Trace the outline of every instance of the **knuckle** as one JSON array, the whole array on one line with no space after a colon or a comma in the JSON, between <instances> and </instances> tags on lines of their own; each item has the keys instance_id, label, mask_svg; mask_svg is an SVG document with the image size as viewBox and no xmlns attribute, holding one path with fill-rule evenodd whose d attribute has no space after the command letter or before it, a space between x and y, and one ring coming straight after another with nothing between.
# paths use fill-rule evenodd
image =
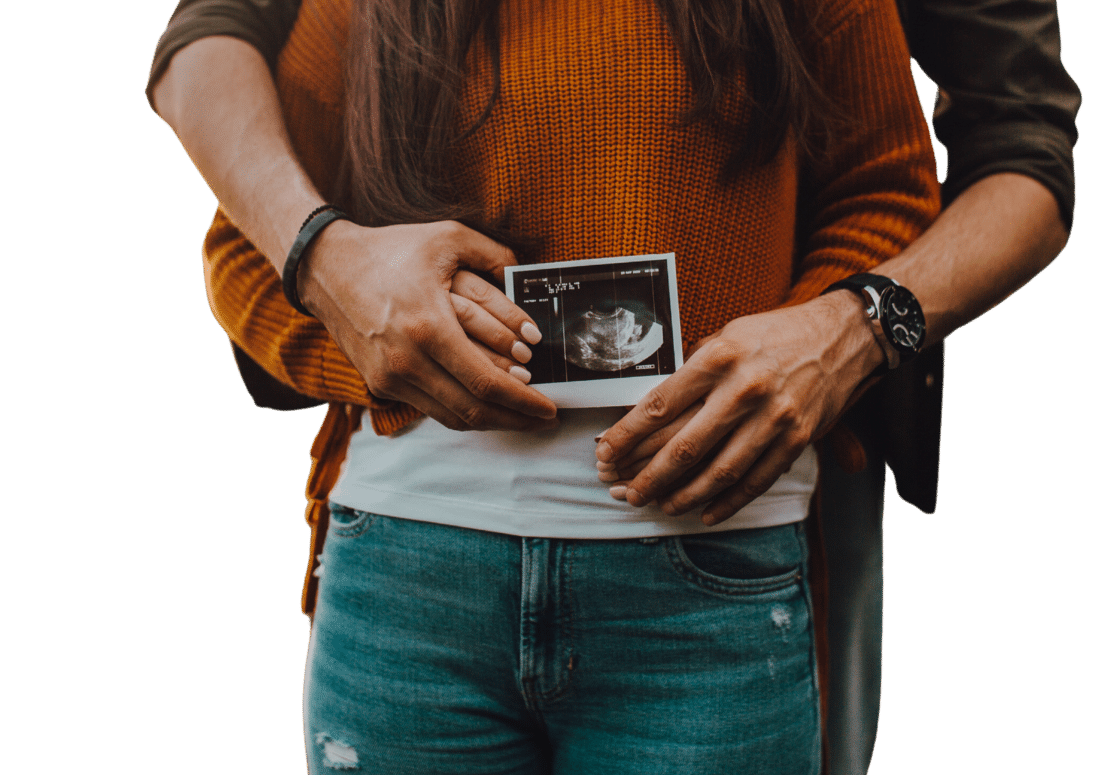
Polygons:
<instances>
[{"instance_id":1,"label":"knuckle","mask_svg":"<svg viewBox=\"0 0 1093 775\"><path fill-rule=\"evenodd\" d=\"M783 426L793 426L798 422L799 416L799 409L797 403L785 396L776 396L770 400L770 410L775 422Z\"/></svg>"},{"instance_id":2,"label":"knuckle","mask_svg":"<svg viewBox=\"0 0 1093 775\"><path fill-rule=\"evenodd\" d=\"M704 357L715 367L722 368L733 361L736 355L737 349L731 341L723 338L715 338L706 342L701 348L704 353Z\"/></svg>"},{"instance_id":3,"label":"knuckle","mask_svg":"<svg viewBox=\"0 0 1093 775\"><path fill-rule=\"evenodd\" d=\"M474 376L467 385L468 390L477 398L485 400L493 396L497 389L497 381L492 375L485 373L481 373Z\"/></svg>"},{"instance_id":4,"label":"knuckle","mask_svg":"<svg viewBox=\"0 0 1093 775\"><path fill-rule=\"evenodd\" d=\"M751 402L766 400L772 393L775 387L775 371L769 367L757 366L750 369L741 391L741 396L743 400Z\"/></svg>"},{"instance_id":5,"label":"knuckle","mask_svg":"<svg viewBox=\"0 0 1093 775\"><path fill-rule=\"evenodd\" d=\"M678 439L672 446L670 452L671 458L674 462L684 466L689 467L695 463L700 458L700 450L692 440L684 438L685 439Z\"/></svg>"},{"instance_id":6,"label":"knuckle","mask_svg":"<svg viewBox=\"0 0 1093 775\"><path fill-rule=\"evenodd\" d=\"M643 413L646 418L652 420L661 420L667 417L669 410L669 403L667 398L660 389L654 388L645 398L643 406Z\"/></svg>"},{"instance_id":7,"label":"knuckle","mask_svg":"<svg viewBox=\"0 0 1093 775\"><path fill-rule=\"evenodd\" d=\"M464 326L473 318L471 307L466 298L461 294L451 293L452 306L459 323Z\"/></svg>"},{"instance_id":8,"label":"knuckle","mask_svg":"<svg viewBox=\"0 0 1093 775\"><path fill-rule=\"evenodd\" d=\"M798 451L812 443L812 433L809 429L809 426L801 422L795 422L786 433L786 440L790 447Z\"/></svg>"},{"instance_id":9,"label":"knuckle","mask_svg":"<svg viewBox=\"0 0 1093 775\"><path fill-rule=\"evenodd\" d=\"M773 385L777 384L779 380L779 370L772 364L765 362L755 365L753 373L753 379L764 386L767 390L771 390Z\"/></svg>"},{"instance_id":10,"label":"knuckle","mask_svg":"<svg viewBox=\"0 0 1093 775\"><path fill-rule=\"evenodd\" d=\"M475 275L471 274L467 279L460 287L460 293L467 299L479 305L484 305L490 300L492 287L490 286Z\"/></svg>"},{"instance_id":11,"label":"knuckle","mask_svg":"<svg viewBox=\"0 0 1093 775\"><path fill-rule=\"evenodd\" d=\"M748 404L753 404L759 401L763 398L763 392L761 384L753 380L749 380L739 388L738 399L741 403Z\"/></svg>"},{"instance_id":12,"label":"knuckle","mask_svg":"<svg viewBox=\"0 0 1093 775\"><path fill-rule=\"evenodd\" d=\"M454 239L461 235L465 227L457 221L453 220L444 220L435 223L434 226L437 235L442 238Z\"/></svg>"},{"instance_id":13,"label":"knuckle","mask_svg":"<svg viewBox=\"0 0 1093 775\"><path fill-rule=\"evenodd\" d=\"M733 485L740 480L742 473L738 465L733 463L723 463L712 467L710 473L710 477L713 483L718 490L723 490Z\"/></svg>"},{"instance_id":14,"label":"knuckle","mask_svg":"<svg viewBox=\"0 0 1093 775\"><path fill-rule=\"evenodd\" d=\"M749 501L758 498L768 490L772 483L764 479L754 478L750 478L744 480L740 485L740 491Z\"/></svg>"},{"instance_id":15,"label":"knuckle","mask_svg":"<svg viewBox=\"0 0 1093 775\"><path fill-rule=\"evenodd\" d=\"M415 315L408 318L405 323L405 335L414 343L420 345L430 341L433 337L434 327L430 318L423 315Z\"/></svg>"},{"instance_id":16,"label":"knuckle","mask_svg":"<svg viewBox=\"0 0 1093 775\"><path fill-rule=\"evenodd\" d=\"M397 350L392 350L387 355L387 374L385 375L392 383L399 379L406 379L415 375L415 368L413 364L413 360L404 352Z\"/></svg>"},{"instance_id":17,"label":"knuckle","mask_svg":"<svg viewBox=\"0 0 1093 775\"><path fill-rule=\"evenodd\" d=\"M514 345L515 341L511 334L506 331L498 331L491 334L489 344L492 349L499 352L511 352Z\"/></svg>"},{"instance_id":18,"label":"knuckle","mask_svg":"<svg viewBox=\"0 0 1093 775\"><path fill-rule=\"evenodd\" d=\"M379 372L370 376L367 383L370 392L375 396L381 399L388 400L396 399L395 392L397 381L395 377L388 372Z\"/></svg>"},{"instance_id":19,"label":"knuckle","mask_svg":"<svg viewBox=\"0 0 1093 775\"><path fill-rule=\"evenodd\" d=\"M803 425L796 424L786 433L786 443L795 459L808 445L811 441L811 435Z\"/></svg>"},{"instance_id":20,"label":"knuckle","mask_svg":"<svg viewBox=\"0 0 1093 775\"><path fill-rule=\"evenodd\" d=\"M469 429L481 429L485 427L488 419L488 412L485 406L476 402L465 407L460 412L461 419L465 422Z\"/></svg>"}]
</instances>

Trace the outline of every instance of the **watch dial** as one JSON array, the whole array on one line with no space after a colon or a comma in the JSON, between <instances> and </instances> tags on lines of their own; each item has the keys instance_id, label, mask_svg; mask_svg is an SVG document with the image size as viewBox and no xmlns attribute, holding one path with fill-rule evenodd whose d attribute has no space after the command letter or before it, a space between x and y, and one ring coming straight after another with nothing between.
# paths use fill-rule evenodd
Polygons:
<instances>
[{"instance_id":1,"label":"watch dial","mask_svg":"<svg viewBox=\"0 0 1093 775\"><path fill-rule=\"evenodd\" d=\"M882 306L884 327L894 345L899 349L908 351L917 352L920 348L925 336L925 320L920 306L912 293L905 288L896 286L891 288Z\"/></svg>"}]
</instances>

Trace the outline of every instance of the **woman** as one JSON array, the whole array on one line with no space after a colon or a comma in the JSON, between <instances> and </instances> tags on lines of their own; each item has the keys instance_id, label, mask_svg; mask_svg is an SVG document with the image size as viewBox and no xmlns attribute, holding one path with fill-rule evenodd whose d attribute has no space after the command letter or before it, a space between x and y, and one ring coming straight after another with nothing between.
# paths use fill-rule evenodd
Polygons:
<instances>
[{"instance_id":1,"label":"woman","mask_svg":"<svg viewBox=\"0 0 1093 775\"><path fill-rule=\"evenodd\" d=\"M330 199L351 210L360 226L338 220L323 231L302 265L295 291L321 324L293 311L276 285L288 246L226 186L220 201L277 265L269 263L220 215L206 243L213 308L235 342L280 381L333 405L316 443L309 495L322 585L304 594L315 615L307 684L310 767L390 772L818 772L820 699L802 525L818 474L808 441L836 418L856 384L880 361L854 300L815 299L832 283L894 255L924 228L937 209L936 180L894 9L882 2L696 4L634 1L587 5L514 1L499 5L305 2L280 60L278 91L305 175L291 207L307 210ZM519 245L523 263L664 252L677 253L684 342L695 354L658 395L685 394L693 405L667 438L691 422L724 426L730 463L751 435L767 438L737 476L749 496L770 478L774 486L746 506L732 500L702 523L684 487L665 508L614 501L597 483L592 439L624 414L617 409L561 413L522 383L520 366L538 339L527 319L463 266L495 274L513 255L483 232ZM626 460L602 465L605 480L629 476ZM357 428L361 407L370 407L371 427ZM482 435L451 428L500 427ZM716 474L698 463L696 481Z\"/></svg>"}]
</instances>

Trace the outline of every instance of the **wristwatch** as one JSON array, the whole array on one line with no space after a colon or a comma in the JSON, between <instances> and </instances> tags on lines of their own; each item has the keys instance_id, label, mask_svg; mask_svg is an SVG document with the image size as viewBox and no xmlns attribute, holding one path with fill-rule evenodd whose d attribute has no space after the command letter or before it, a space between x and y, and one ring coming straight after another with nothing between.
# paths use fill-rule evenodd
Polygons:
<instances>
[{"instance_id":1,"label":"wristwatch","mask_svg":"<svg viewBox=\"0 0 1093 775\"><path fill-rule=\"evenodd\" d=\"M866 305L865 312L870 321L874 336L885 353L889 370L909 361L921 351L925 338L926 331L924 315L920 305L913 293L891 278L862 272L830 285L823 293L844 289L853 290L861 293Z\"/></svg>"}]
</instances>

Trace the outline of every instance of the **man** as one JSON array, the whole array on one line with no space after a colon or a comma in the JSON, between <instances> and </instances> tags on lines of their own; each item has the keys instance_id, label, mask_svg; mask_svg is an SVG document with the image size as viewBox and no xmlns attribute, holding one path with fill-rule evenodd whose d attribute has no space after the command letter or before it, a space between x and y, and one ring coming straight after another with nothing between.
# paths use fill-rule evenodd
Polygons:
<instances>
[{"instance_id":1,"label":"man","mask_svg":"<svg viewBox=\"0 0 1093 775\"><path fill-rule=\"evenodd\" d=\"M925 511L933 511L936 494L941 385L941 339L1009 295L1047 265L1064 246L1073 211L1073 149L1079 94L1059 60L1059 32L1054 0L1000 0L992 3L949 0L903 0L898 3L912 54L942 89L934 119L938 137L949 149L949 174L943 189L948 207L936 224L908 250L874 270L913 289L926 315L928 344L939 344L897 372L860 401L847 419L866 448L867 469L846 475L835 464L826 464L822 511L828 574L828 634L831 654L827 732L831 773L864 773L875 739L879 694L881 567L881 516L884 458L893 467L901 495ZM300 217L271 218L250 209L264 177L251 175L251 184L232 175L233 148L220 148L209 130L245 126L248 140L261 146L270 131L267 160L284 151L277 138L276 93L265 83L262 100L246 103L232 99L241 79L262 78L257 49L272 69L299 7L293 0L183 0L160 44L148 91L156 107L177 133L239 225L271 257L285 254L293 232L279 234L261 221L283 221L293 231ZM682 469L664 462L634 474L628 486L639 501L670 498ZM259 404L285 408L308 403L267 376L238 351L242 371ZM642 416L642 405L609 440L621 456L664 425L660 418ZM731 510L757 483L742 479L730 488L704 493ZM284 166L268 165L265 182L285 187ZM883 412L889 420L882 432L871 419ZM206 123L189 106L202 99ZM228 35L252 45L218 39L213 35Z\"/></svg>"}]
</instances>

